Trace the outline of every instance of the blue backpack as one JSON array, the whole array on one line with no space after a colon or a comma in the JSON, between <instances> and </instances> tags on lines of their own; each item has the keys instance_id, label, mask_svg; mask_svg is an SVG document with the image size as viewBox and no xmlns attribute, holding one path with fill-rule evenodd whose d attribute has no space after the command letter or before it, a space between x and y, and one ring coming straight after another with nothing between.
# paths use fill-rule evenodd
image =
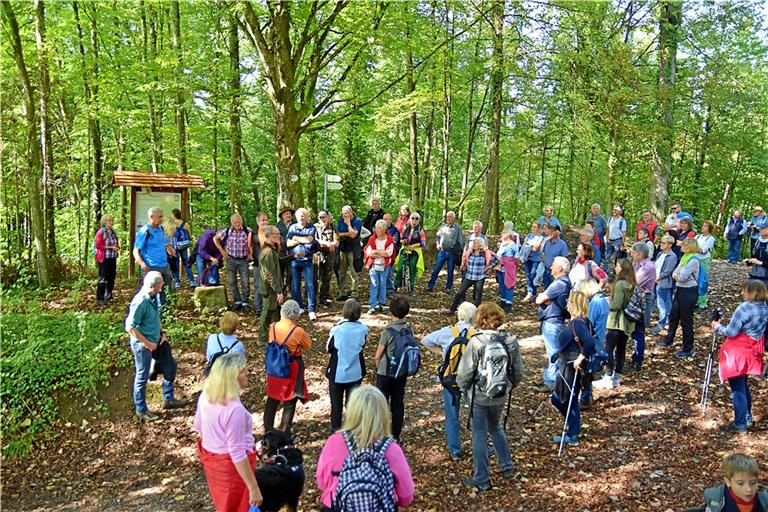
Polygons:
<instances>
[{"instance_id":1,"label":"blue backpack","mask_svg":"<svg viewBox=\"0 0 768 512\"><path fill-rule=\"evenodd\" d=\"M186 221L182 221L182 222L176 230L174 235L176 240L177 250L185 250L189 248L191 244L191 237L189 232L184 226L186 225Z\"/></svg>"},{"instance_id":2,"label":"blue backpack","mask_svg":"<svg viewBox=\"0 0 768 512\"><path fill-rule=\"evenodd\" d=\"M373 446L363 449L358 449L350 432L346 431L342 434L349 452L338 475L339 479L333 501L333 511L338 512L396 512L395 484L390 465L384 455L387 448L395 441L390 437L378 439Z\"/></svg>"},{"instance_id":3,"label":"blue backpack","mask_svg":"<svg viewBox=\"0 0 768 512\"><path fill-rule=\"evenodd\" d=\"M392 343L394 343L394 354L390 361L388 372L388 376L397 379L414 375L419 370L421 362L420 350L409 325L404 328L399 330L392 327L387 328L392 336Z\"/></svg>"},{"instance_id":4,"label":"blue backpack","mask_svg":"<svg viewBox=\"0 0 768 512\"><path fill-rule=\"evenodd\" d=\"M290 373L291 360L301 356L291 356L290 352L285 344L295 330L298 326L294 325L285 338L279 345L276 339L275 325L273 323L272 328L272 338L267 345L265 361L266 372L268 376L279 378L288 378Z\"/></svg>"}]
</instances>

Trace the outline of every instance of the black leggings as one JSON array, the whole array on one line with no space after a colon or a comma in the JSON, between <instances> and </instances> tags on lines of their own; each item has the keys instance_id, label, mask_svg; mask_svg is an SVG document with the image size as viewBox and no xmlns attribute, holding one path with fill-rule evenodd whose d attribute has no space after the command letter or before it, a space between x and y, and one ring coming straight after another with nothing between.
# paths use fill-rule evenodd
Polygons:
<instances>
[{"instance_id":1,"label":"black leggings","mask_svg":"<svg viewBox=\"0 0 768 512\"><path fill-rule=\"evenodd\" d=\"M97 286L97 300L103 301L104 300L111 299L116 275L116 264L117 258L105 258L102 263L98 264L99 272Z\"/></svg>"},{"instance_id":2,"label":"black leggings","mask_svg":"<svg viewBox=\"0 0 768 512\"><path fill-rule=\"evenodd\" d=\"M628 336L625 332L620 330L608 329L606 335L606 349L608 353L608 358L606 370L611 372L622 373L625 361Z\"/></svg>"},{"instance_id":3,"label":"black leggings","mask_svg":"<svg viewBox=\"0 0 768 512\"><path fill-rule=\"evenodd\" d=\"M280 427L279 429L288 434L290 434L294 415L298 398L294 398L283 403L283 409ZM272 398L268 398L264 410L264 433L274 430L275 417L280 401Z\"/></svg>"},{"instance_id":4,"label":"black leggings","mask_svg":"<svg viewBox=\"0 0 768 512\"><path fill-rule=\"evenodd\" d=\"M470 287L473 287L473 303L478 307L481 303L485 278L475 281L463 277L460 286L455 296L450 309L452 311L456 311L458 307L466 298L466 293Z\"/></svg>"},{"instance_id":5,"label":"black leggings","mask_svg":"<svg viewBox=\"0 0 768 512\"><path fill-rule=\"evenodd\" d=\"M405 394L406 378L395 379L390 377L377 374L376 387L382 392L389 403L392 416L392 432L395 439L399 441L404 421L404 400Z\"/></svg>"},{"instance_id":6,"label":"black leggings","mask_svg":"<svg viewBox=\"0 0 768 512\"><path fill-rule=\"evenodd\" d=\"M342 422L343 409L348 403L349 397L352 391L361 384L361 381L346 383L336 383L329 379L329 390L331 405L331 416L330 420L332 432L335 432L341 428Z\"/></svg>"},{"instance_id":7,"label":"black leggings","mask_svg":"<svg viewBox=\"0 0 768 512\"><path fill-rule=\"evenodd\" d=\"M694 311L698 297L698 288L694 286L685 288L677 287L673 298L672 307L668 321L668 332L665 341L672 345L679 324L682 328L683 340L682 346L683 351L689 352L693 351L694 345Z\"/></svg>"}]
</instances>

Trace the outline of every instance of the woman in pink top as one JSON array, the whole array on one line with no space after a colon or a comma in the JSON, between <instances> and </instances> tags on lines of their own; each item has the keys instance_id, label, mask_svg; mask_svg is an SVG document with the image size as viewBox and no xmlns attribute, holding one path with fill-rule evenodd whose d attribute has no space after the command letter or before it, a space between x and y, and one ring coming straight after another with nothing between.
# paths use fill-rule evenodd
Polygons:
<instances>
[{"instance_id":1,"label":"woman in pink top","mask_svg":"<svg viewBox=\"0 0 768 512\"><path fill-rule=\"evenodd\" d=\"M198 450L214 506L218 512L246 512L252 504L257 506L262 503L262 496L254 473L256 456L251 415L240 401L240 389L247 384L246 360L244 354L230 353L217 358L203 386L203 391L200 396L194 423L195 430L199 433Z\"/></svg>"},{"instance_id":2,"label":"woman in pink top","mask_svg":"<svg viewBox=\"0 0 768 512\"><path fill-rule=\"evenodd\" d=\"M318 461L316 476L318 487L322 493L321 500L324 512L328 512L332 510L341 471L345 461L350 454L348 439L358 450L385 447L383 454L390 467L394 481L394 496L390 497L397 507L408 507L414 500L414 484L407 461L401 448L391 437L391 419L389 407L383 394L375 386L363 385L353 391L347 405L345 421L341 430L333 435L326 441Z\"/></svg>"}]
</instances>

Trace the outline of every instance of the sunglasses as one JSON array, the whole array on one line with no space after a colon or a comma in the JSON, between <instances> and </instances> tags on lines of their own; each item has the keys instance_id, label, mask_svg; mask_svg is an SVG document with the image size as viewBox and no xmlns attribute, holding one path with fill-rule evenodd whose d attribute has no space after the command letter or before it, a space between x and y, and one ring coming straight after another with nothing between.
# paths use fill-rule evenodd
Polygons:
<instances>
[{"instance_id":1,"label":"sunglasses","mask_svg":"<svg viewBox=\"0 0 768 512\"><path fill-rule=\"evenodd\" d=\"M419 217L412 217L414 216L410 217L411 220L419 220Z\"/></svg>"}]
</instances>

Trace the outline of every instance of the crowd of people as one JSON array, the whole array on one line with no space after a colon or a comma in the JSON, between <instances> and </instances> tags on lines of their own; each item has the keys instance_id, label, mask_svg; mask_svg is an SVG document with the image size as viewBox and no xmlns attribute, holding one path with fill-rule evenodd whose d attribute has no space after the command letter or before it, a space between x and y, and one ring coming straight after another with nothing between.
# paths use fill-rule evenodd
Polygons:
<instances>
[{"instance_id":1,"label":"crowd of people","mask_svg":"<svg viewBox=\"0 0 768 512\"><path fill-rule=\"evenodd\" d=\"M253 309L259 317L259 339L267 348L267 399L263 414L265 432L273 430L278 408L283 407L279 429L290 434L297 404L309 400L302 354L313 349L312 334L296 323L303 314L316 321L318 307L330 306L334 275L343 310L327 341L331 433L318 462L317 479L325 509L333 510L346 460L361 449L384 457L395 476L391 497L396 506L407 506L413 499L413 484L405 457L398 444L404 428L406 384L411 373L400 371L417 339L407 318L424 268L427 243L434 243L437 253L424 293L434 293L445 266L446 314L457 319L420 340L425 348L440 355L447 451L453 460L462 460L460 417L462 400L469 406L473 472L463 483L481 491L490 489L488 437L504 477L514 476L514 462L500 419L512 391L522 381L523 361L515 335L507 331L519 269L525 274L527 295L520 302L536 305L547 359L538 389L563 416L565 430L552 441L561 445L578 446L582 411L592 406L593 387L611 389L620 386L623 373L643 371L647 334L663 335L656 347L674 347L679 326L682 330L682 346L676 357L691 358L694 350L694 313L708 308L709 269L716 241L714 223L705 220L697 234L692 216L675 203L661 225L646 210L636 224L633 242L620 204L607 219L596 203L578 231L579 243L572 248L561 235L564 228L550 206L522 237L511 222L505 223L495 251L478 220L466 234L450 211L430 242L419 214L403 204L394 220L376 199L362 221L347 204L336 223L328 211L320 211L315 225L306 209L282 208L276 226L261 212L253 230L236 214L225 229L206 229L193 245L190 228L176 209L167 225L159 208L150 208L146 225L137 233L132 253L142 270L142 284L131 303L125 323L135 358L134 404L139 419L156 421L144 398L147 380L162 373L163 408L185 407L188 402L174 398L175 361L160 324L166 294L179 285L182 272L192 287L219 283L218 272L225 265L234 305L220 320L221 332L208 337L206 379L194 426L201 436L201 459L229 454L230 480L207 476L213 497L228 489L240 503L261 503L259 487L251 477L254 447L252 421L243 422L239 391L245 384L245 346L236 336L241 316ZM727 337L720 352L720 377L731 386L735 419L721 428L726 433L747 433L753 420L747 375L761 375L768 310L768 221L759 206L747 224L736 211L727 226L728 260L740 258L734 233L750 237L749 278L743 286L743 301L726 325L712 321L713 332ZM121 248L107 216L94 242L99 270L98 301L110 300L114 280L114 261ZM375 386L362 385L367 373L364 349L369 335L359 298L364 267L369 277L368 315L387 314L391 321L381 333L374 356ZM484 285L488 277L498 283L498 300L483 301ZM462 279L454 292L455 267ZM625 356L631 339L633 352L628 363ZM256 290L251 300L250 277ZM196 261L197 279L190 268Z\"/></svg>"}]
</instances>

